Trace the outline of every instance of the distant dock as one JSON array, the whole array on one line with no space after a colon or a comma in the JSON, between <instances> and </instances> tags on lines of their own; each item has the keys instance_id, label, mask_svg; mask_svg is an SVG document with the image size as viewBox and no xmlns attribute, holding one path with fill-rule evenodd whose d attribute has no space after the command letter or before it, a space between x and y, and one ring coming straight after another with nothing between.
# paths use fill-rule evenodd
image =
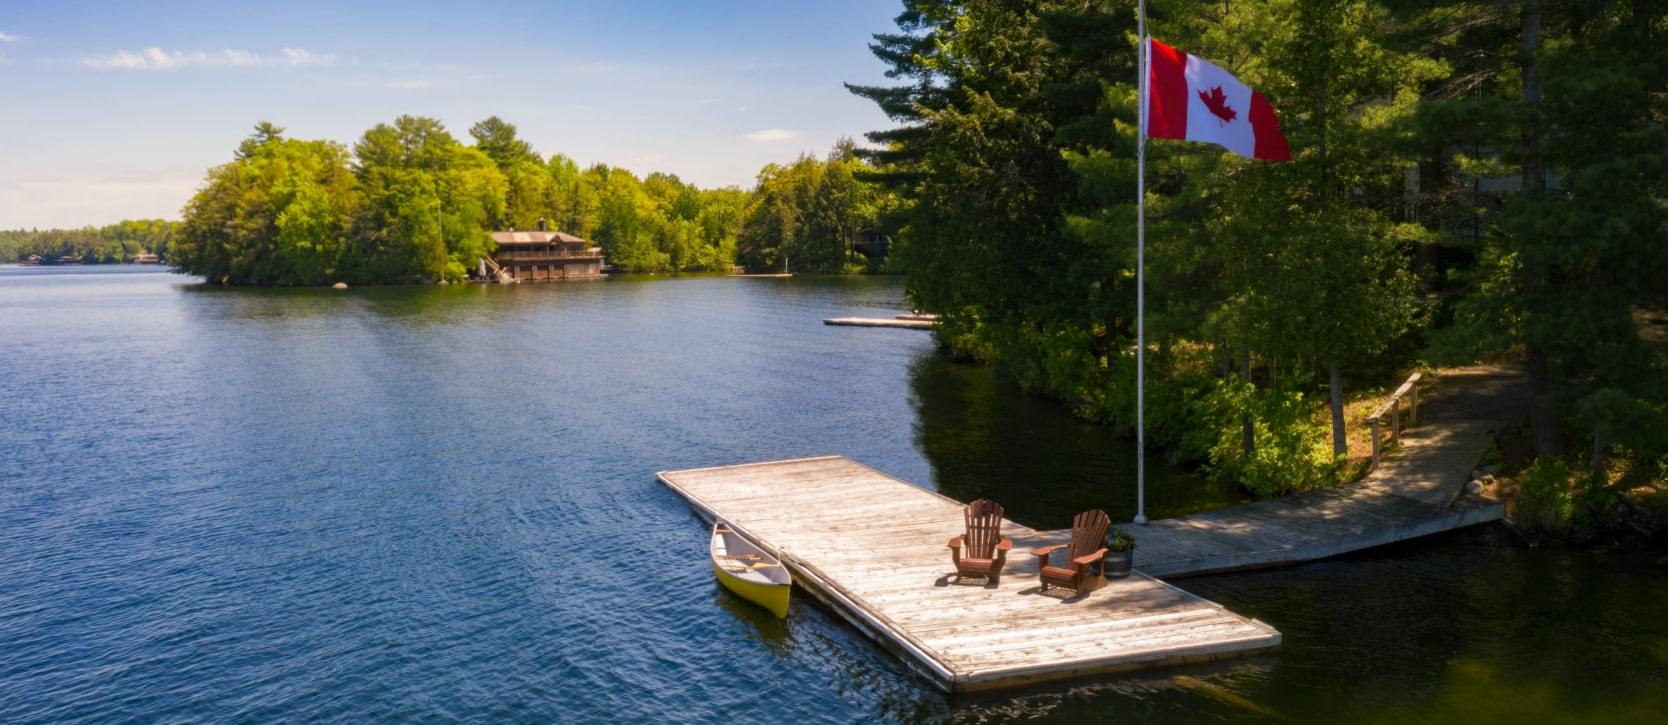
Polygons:
<instances>
[{"instance_id":1,"label":"distant dock","mask_svg":"<svg viewBox=\"0 0 1668 725\"><path fill-rule=\"evenodd\" d=\"M936 323L936 316L922 315L898 315L892 318L841 317L837 318L828 318L823 320L824 325L891 328L912 329L931 329Z\"/></svg>"},{"instance_id":2,"label":"distant dock","mask_svg":"<svg viewBox=\"0 0 1668 725\"><path fill-rule=\"evenodd\" d=\"M845 458L836 456L661 473L659 480L681 495L702 518L722 520L784 561L802 587L940 687L950 691L984 690L1159 665L1212 660L1277 648L1282 636L1274 628L1138 572L1075 599L1040 594L1032 548L1066 540L1069 531L1038 532L1009 521L1002 531L1015 542L998 588L977 580L955 584L946 541L964 530L963 504L889 476Z\"/></svg>"}]
</instances>

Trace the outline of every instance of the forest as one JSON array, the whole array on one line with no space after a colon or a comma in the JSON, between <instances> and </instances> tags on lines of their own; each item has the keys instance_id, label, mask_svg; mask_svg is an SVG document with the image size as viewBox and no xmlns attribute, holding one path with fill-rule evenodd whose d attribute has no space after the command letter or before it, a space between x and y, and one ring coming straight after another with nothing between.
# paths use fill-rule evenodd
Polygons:
<instances>
[{"instance_id":1,"label":"forest","mask_svg":"<svg viewBox=\"0 0 1668 725\"><path fill-rule=\"evenodd\" d=\"M156 253L165 259L179 222L157 219L143 220L126 220L106 226L75 229L21 230L0 230L0 261L22 261L33 256L48 264L65 262L85 264L120 263L128 261L141 252Z\"/></svg>"},{"instance_id":2,"label":"forest","mask_svg":"<svg viewBox=\"0 0 1668 725\"><path fill-rule=\"evenodd\" d=\"M1149 439L1263 496L1328 484L1348 475L1344 406L1352 389L1380 389L1420 366L1501 360L1525 365L1533 392L1531 428L1536 481L1548 480L1549 526L1605 508L1621 489L1668 478L1668 352L1647 324L1668 305L1668 4L1638 0L1272 0L1254 3L1183 1L1149 4L1150 35L1222 66L1270 99L1294 154L1290 164L1247 160L1207 145L1155 140L1147 145L1146 251ZM1126 429L1134 427L1137 14L1133 0L905 0L895 31L876 35L870 48L897 84L849 87L893 119L858 153L875 167L857 175L889 193L912 305L945 315L939 339L959 355L998 365L1026 388L1067 402L1083 416Z\"/></svg>"},{"instance_id":3,"label":"forest","mask_svg":"<svg viewBox=\"0 0 1668 725\"><path fill-rule=\"evenodd\" d=\"M332 141L289 139L282 128L265 121L236 149L233 161L210 170L202 188L189 202L169 260L180 269L221 283L270 285L401 284L462 281L479 258L492 253L491 230L536 228L539 221L598 243L615 269L626 272L728 271L736 264L767 269L789 254L799 258L807 271L844 271L848 266L852 231L874 225L877 210L867 186L854 181L866 163L856 158L849 141L835 148L825 161L807 154L787 167L768 166L761 172L756 193L736 188L702 189L659 171L642 176L600 163L584 168L565 155L540 156L506 121L493 116L469 128L470 144L455 137L435 118L403 116L368 130L351 148Z\"/></svg>"}]
</instances>

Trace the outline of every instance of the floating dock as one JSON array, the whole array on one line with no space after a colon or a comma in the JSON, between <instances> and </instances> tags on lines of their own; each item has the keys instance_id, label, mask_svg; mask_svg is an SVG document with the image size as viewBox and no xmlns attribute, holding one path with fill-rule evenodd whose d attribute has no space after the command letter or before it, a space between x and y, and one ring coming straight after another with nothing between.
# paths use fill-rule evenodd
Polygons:
<instances>
[{"instance_id":1,"label":"floating dock","mask_svg":"<svg viewBox=\"0 0 1668 725\"><path fill-rule=\"evenodd\" d=\"M872 318L852 317L828 318L823 320L825 325L916 329L931 329L935 324L934 320L918 318Z\"/></svg>"},{"instance_id":2,"label":"floating dock","mask_svg":"<svg viewBox=\"0 0 1668 725\"><path fill-rule=\"evenodd\" d=\"M1039 532L1008 521L1002 532L1014 541L999 587L974 579L956 583L946 541L964 531L963 504L889 476L845 458L834 456L660 473L659 480L683 497L703 519L721 519L783 561L802 587L940 687L950 691L975 691L1159 665L1211 660L1273 649L1282 639L1276 629L1138 572L1077 598L1062 590L1041 594L1031 548L1066 541L1070 531Z\"/></svg>"}]
</instances>

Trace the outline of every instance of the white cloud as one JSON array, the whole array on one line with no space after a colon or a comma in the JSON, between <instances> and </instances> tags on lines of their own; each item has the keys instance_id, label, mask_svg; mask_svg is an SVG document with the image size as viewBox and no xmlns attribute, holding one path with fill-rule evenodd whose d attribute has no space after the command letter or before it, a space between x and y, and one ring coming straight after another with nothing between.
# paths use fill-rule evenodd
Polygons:
<instances>
[{"instance_id":1,"label":"white cloud","mask_svg":"<svg viewBox=\"0 0 1668 725\"><path fill-rule=\"evenodd\" d=\"M26 36L11 34L1 31L0 32L0 43L9 42L13 42L27 39Z\"/></svg>"},{"instance_id":2,"label":"white cloud","mask_svg":"<svg viewBox=\"0 0 1668 725\"><path fill-rule=\"evenodd\" d=\"M772 128L742 134L740 138L747 141L759 143L766 143L790 140L803 136L804 131Z\"/></svg>"},{"instance_id":3,"label":"white cloud","mask_svg":"<svg viewBox=\"0 0 1668 725\"><path fill-rule=\"evenodd\" d=\"M330 65L334 63L336 57L332 54L316 54L301 48L283 48L281 52L285 62L293 66L320 65Z\"/></svg>"},{"instance_id":4,"label":"white cloud","mask_svg":"<svg viewBox=\"0 0 1668 725\"><path fill-rule=\"evenodd\" d=\"M109 55L83 57L81 63L84 67L109 70L168 70L195 67L328 66L336 62L333 54L318 54L299 48L284 48L278 56L265 56L249 51L228 49L217 51L165 51L157 47L150 47L138 52L121 50Z\"/></svg>"}]
</instances>

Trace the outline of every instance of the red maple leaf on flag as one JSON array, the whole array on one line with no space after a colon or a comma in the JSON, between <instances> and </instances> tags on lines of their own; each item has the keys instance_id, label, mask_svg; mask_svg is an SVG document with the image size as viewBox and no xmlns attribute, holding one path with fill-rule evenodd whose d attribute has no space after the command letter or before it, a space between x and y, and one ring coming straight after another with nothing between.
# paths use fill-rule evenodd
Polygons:
<instances>
[{"instance_id":1,"label":"red maple leaf on flag","mask_svg":"<svg viewBox=\"0 0 1668 725\"><path fill-rule=\"evenodd\" d=\"M1238 112L1227 105L1226 98L1221 86L1219 85L1207 92L1199 90L1198 95L1208 111L1219 118L1225 124L1234 121Z\"/></svg>"}]
</instances>

